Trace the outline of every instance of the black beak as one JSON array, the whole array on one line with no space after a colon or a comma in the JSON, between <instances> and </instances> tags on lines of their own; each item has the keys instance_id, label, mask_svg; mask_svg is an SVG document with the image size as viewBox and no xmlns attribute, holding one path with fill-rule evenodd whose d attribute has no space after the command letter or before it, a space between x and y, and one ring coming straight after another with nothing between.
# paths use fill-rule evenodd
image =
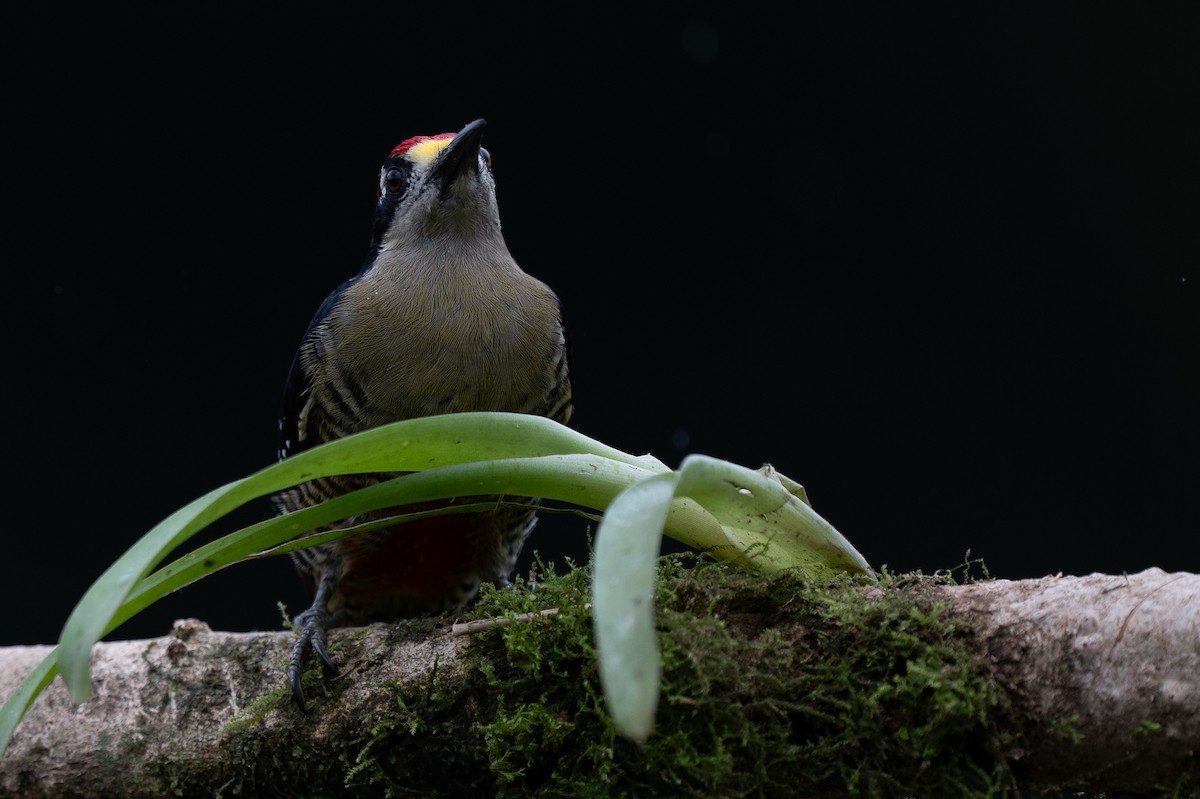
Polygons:
<instances>
[{"instance_id":1,"label":"black beak","mask_svg":"<svg viewBox=\"0 0 1200 799\"><path fill-rule=\"evenodd\" d=\"M483 133L486 126L485 120L481 118L470 123L460 130L448 146L441 152L438 162L434 167L431 177L440 180L443 192L468 168L477 169Z\"/></svg>"}]
</instances>

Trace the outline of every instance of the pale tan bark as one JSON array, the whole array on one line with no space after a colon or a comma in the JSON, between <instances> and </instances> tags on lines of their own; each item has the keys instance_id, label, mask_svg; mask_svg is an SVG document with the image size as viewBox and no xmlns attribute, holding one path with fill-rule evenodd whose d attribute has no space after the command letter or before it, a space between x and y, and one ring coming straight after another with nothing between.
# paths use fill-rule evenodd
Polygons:
<instances>
[{"instance_id":1,"label":"pale tan bark","mask_svg":"<svg viewBox=\"0 0 1200 799\"><path fill-rule=\"evenodd\" d=\"M370 726L396 702L384 681L426 680L435 663L440 681L461 679L463 655L472 639L443 628L401 638L385 625L333 632L347 689L305 718L279 693L293 640L291 633L222 633L194 620L178 621L171 635L155 639L102 643L94 650L94 697L75 708L59 680L41 696L19 727L0 767L0 795L27 797L111 796L168 796L181 785L187 795L271 794L272 770L286 769L294 753L328 751L331 743L364 741ZM1007 753L1024 790L1035 796L1069 780L1090 790L1140 792L1175 783L1196 766L1200 755L1200 575L1152 569L1136 574L991 581L935 588L956 623L972 631L978 667L1002 686L1013 700L1011 720L1025 733L1025 748ZM0 648L0 697L6 697L51 647ZM278 696L256 724L237 730L227 728L255 699L273 692ZM411 757L421 758L421 740L413 737ZM785 632L780 641L803 640Z\"/></svg>"},{"instance_id":2,"label":"pale tan bark","mask_svg":"<svg viewBox=\"0 0 1200 799\"><path fill-rule=\"evenodd\" d=\"M1143 793L1155 785L1172 785L1183 771L1200 769L1200 575L1152 569L1135 574L1045 578L1036 580L984 582L944 589L949 608L976 635L980 661L1011 697L1026 740L1026 750L1010 753L1018 774L1029 784L1052 786L1086 774L1095 791Z\"/></svg>"}]
</instances>

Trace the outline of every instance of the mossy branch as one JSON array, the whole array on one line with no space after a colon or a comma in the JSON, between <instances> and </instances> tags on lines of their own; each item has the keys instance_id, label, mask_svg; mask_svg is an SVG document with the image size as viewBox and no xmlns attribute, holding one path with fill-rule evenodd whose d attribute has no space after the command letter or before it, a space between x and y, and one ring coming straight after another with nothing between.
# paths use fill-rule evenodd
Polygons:
<instances>
[{"instance_id":1,"label":"mossy branch","mask_svg":"<svg viewBox=\"0 0 1200 799\"><path fill-rule=\"evenodd\" d=\"M61 684L52 686L21 727L0 770L0 795L48 796L246 795L268 791L293 796L482 796L585 795L894 797L1027 797L1078 792L1187 797L1199 790L1195 742L1200 739L1200 654L1195 647L1200 575L1151 570L1137 574L955 583L944 576L885 575L871 588L843 578L816 581L673 557L662 560L656 576L663 687L654 734L640 745L618 735L603 698L591 626L589 568L545 569L536 591L487 591L470 618L536 616L538 620L497 625L478 635L453 635L449 617L334 631L331 640L344 673L326 679L315 666L305 681L314 706L306 717L291 705L281 675L293 641L288 633L214 633L197 621L180 622L169 638L99 644L96 697L76 708ZM0 649L0 696L46 648Z\"/></svg>"}]
</instances>

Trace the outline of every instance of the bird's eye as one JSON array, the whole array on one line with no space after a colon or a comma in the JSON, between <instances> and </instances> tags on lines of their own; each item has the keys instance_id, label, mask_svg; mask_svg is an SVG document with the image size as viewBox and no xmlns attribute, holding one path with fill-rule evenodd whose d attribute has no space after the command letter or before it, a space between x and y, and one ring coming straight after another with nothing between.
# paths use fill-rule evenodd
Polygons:
<instances>
[{"instance_id":1,"label":"bird's eye","mask_svg":"<svg viewBox=\"0 0 1200 799\"><path fill-rule=\"evenodd\" d=\"M385 184L388 190L393 193L398 192L404 187L404 175L399 169L391 169L386 172L385 179Z\"/></svg>"},{"instance_id":2,"label":"bird's eye","mask_svg":"<svg viewBox=\"0 0 1200 799\"><path fill-rule=\"evenodd\" d=\"M479 151L482 158L486 166L490 169L492 166L492 158L489 151L486 148L480 147Z\"/></svg>"}]
</instances>

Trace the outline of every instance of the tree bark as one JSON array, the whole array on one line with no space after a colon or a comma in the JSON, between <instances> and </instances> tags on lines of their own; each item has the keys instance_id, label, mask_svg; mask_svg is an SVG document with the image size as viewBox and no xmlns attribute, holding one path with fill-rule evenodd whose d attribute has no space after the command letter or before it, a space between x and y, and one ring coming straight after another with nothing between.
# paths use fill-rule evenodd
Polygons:
<instances>
[{"instance_id":1,"label":"tree bark","mask_svg":"<svg viewBox=\"0 0 1200 799\"><path fill-rule=\"evenodd\" d=\"M289 632L217 633L198 620L182 620L163 638L99 643L94 651L92 699L73 707L60 680L42 693L18 728L0 766L0 795L24 797L218 795L267 793L288 783L297 759L328 750L342 753L337 768L351 769L373 729L398 703L391 685L433 684L476 690L465 659L475 639L430 622L332 631L341 671L330 692L306 717L293 707L282 680L294 638ZM1024 796L1048 794L1061 790L1196 796L1200 733L1200 575L1151 569L1137 574L985 581L930 588L956 627L966 631L973 665L1009 697L1002 726L1021 734L1000 745ZM5 697L50 652L50 646L0 648L0 697ZM408 736L403 758L437 758L421 750L437 736L430 732ZM781 645L812 646L811 640L783 620L776 631ZM758 629L776 624L778 617L763 609ZM312 784L313 796L325 790Z\"/></svg>"}]
</instances>

